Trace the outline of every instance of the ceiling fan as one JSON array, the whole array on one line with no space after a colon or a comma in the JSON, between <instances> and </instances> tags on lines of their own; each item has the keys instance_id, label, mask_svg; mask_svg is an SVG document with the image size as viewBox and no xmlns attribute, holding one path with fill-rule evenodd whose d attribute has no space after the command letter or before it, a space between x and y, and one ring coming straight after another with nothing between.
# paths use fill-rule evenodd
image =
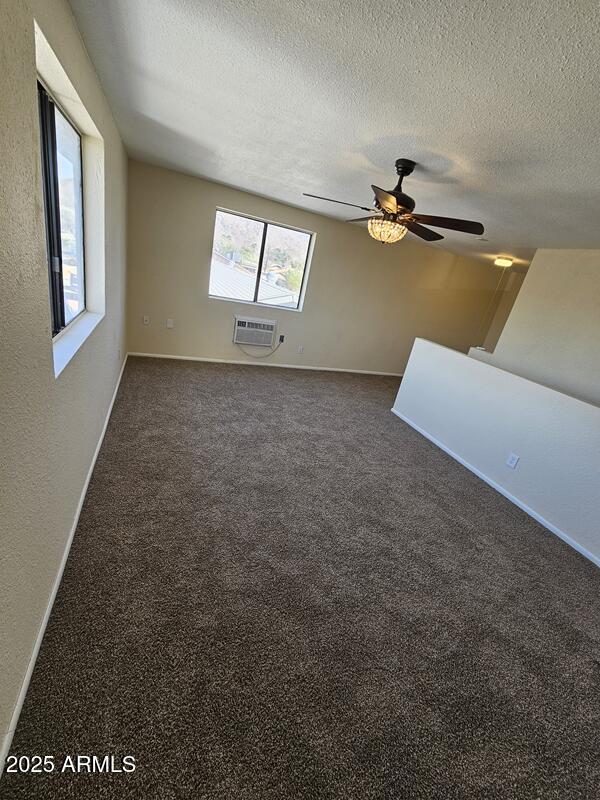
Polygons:
<instances>
[{"instance_id":1,"label":"ceiling fan","mask_svg":"<svg viewBox=\"0 0 600 800\"><path fill-rule=\"evenodd\" d=\"M404 178L413 172L416 162L405 158L401 158L394 162L399 179L395 188L389 192L373 185L371 187L374 193L374 209L311 194L304 192L305 196L355 207L371 212L371 216L346 220L352 222L368 221L369 234L375 239L384 243L393 243L402 239L409 231L427 241L437 241L445 237L420 223L476 235L482 235L485 227L479 222L414 213L415 200L402 191L402 183Z\"/></svg>"}]
</instances>

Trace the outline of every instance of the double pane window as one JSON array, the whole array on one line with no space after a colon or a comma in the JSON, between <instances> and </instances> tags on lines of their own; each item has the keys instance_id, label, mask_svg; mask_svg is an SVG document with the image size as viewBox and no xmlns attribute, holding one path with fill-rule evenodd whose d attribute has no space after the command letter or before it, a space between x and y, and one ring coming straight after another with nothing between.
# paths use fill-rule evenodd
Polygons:
<instances>
[{"instance_id":1,"label":"double pane window","mask_svg":"<svg viewBox=\"0 0 600 800\"><path fill-rule=\"evenodd\" d=\"M307 232L217 209L214 234L209 290L210 296L287 308L298 309L305 279L312 235Z\"/></svg>"},{"instance_id":2,"label":"double pane window","mask_svg":"<svg viewBox=\"0 0 600 800\"><path fill-rule=\"evenodd\" d=\"M44 197L52 327L53 337L85 310L85 288L81 136L42 85L38 83Z\"/></svg>"}]
</instances>

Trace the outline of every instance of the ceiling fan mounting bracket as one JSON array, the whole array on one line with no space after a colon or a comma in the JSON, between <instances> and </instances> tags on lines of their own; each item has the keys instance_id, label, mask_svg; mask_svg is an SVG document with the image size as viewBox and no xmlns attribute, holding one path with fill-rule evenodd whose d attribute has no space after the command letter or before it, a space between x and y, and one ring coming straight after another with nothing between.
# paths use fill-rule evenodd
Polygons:
<instances>
[{"instance_id":1,"label":"ceiling fan mounting bracket","mask_svg":"<svg viewBox=\"0 0 600 800\"><path fill-rule=\"evenodd\" d=\"M403 177L411 174L416 166L416 162L412 160L404 158L400 158L396 160L395 165L397 174L402 178Z\"/></svg>"}]
</instances>

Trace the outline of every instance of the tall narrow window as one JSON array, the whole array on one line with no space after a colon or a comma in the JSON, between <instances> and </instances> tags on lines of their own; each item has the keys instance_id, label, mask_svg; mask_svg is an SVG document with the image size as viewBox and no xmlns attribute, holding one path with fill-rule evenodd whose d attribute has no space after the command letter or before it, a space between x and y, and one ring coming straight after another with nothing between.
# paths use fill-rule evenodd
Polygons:
<instances>
[{"instance_id":1,"label":"tall narrow window","mask_svg":"<svg viewBox=\"0 0 600 800\"><path fill-rule=\"evenodd\" d=\"M85 291L81 136L42 85L38 83L43 178L52 327L53 337L85 310Z\"/></svg>"},{"instance_id":2,"label":"tall narrow window","mask_svg":"<svg viewBox=\"0 0 600 800\"><path fill-rule=\"evenodd\" d=\"M312 233L225 211L217 210L216 215L210 277L209 296L287 308L298 309L306 276Z\"/></svg>"}]
</instances>

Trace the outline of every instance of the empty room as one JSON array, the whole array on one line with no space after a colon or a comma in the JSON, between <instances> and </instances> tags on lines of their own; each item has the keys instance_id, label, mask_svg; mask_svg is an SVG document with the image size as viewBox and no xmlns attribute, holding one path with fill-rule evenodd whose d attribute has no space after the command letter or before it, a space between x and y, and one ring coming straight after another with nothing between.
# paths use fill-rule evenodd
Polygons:
<instances>
[{"instance_id":1,"label":"empty room","mask_svg":"<svg viewBox=\"0 0 600 800\"><path fill-rule=\"evenodd\" d=\"M0 5L0 298L0 798L245 800L596 800L600 795L600 199L599 6L589 0L377 4L348 0L4 0Z\"/></svg>"}]
</instances>

